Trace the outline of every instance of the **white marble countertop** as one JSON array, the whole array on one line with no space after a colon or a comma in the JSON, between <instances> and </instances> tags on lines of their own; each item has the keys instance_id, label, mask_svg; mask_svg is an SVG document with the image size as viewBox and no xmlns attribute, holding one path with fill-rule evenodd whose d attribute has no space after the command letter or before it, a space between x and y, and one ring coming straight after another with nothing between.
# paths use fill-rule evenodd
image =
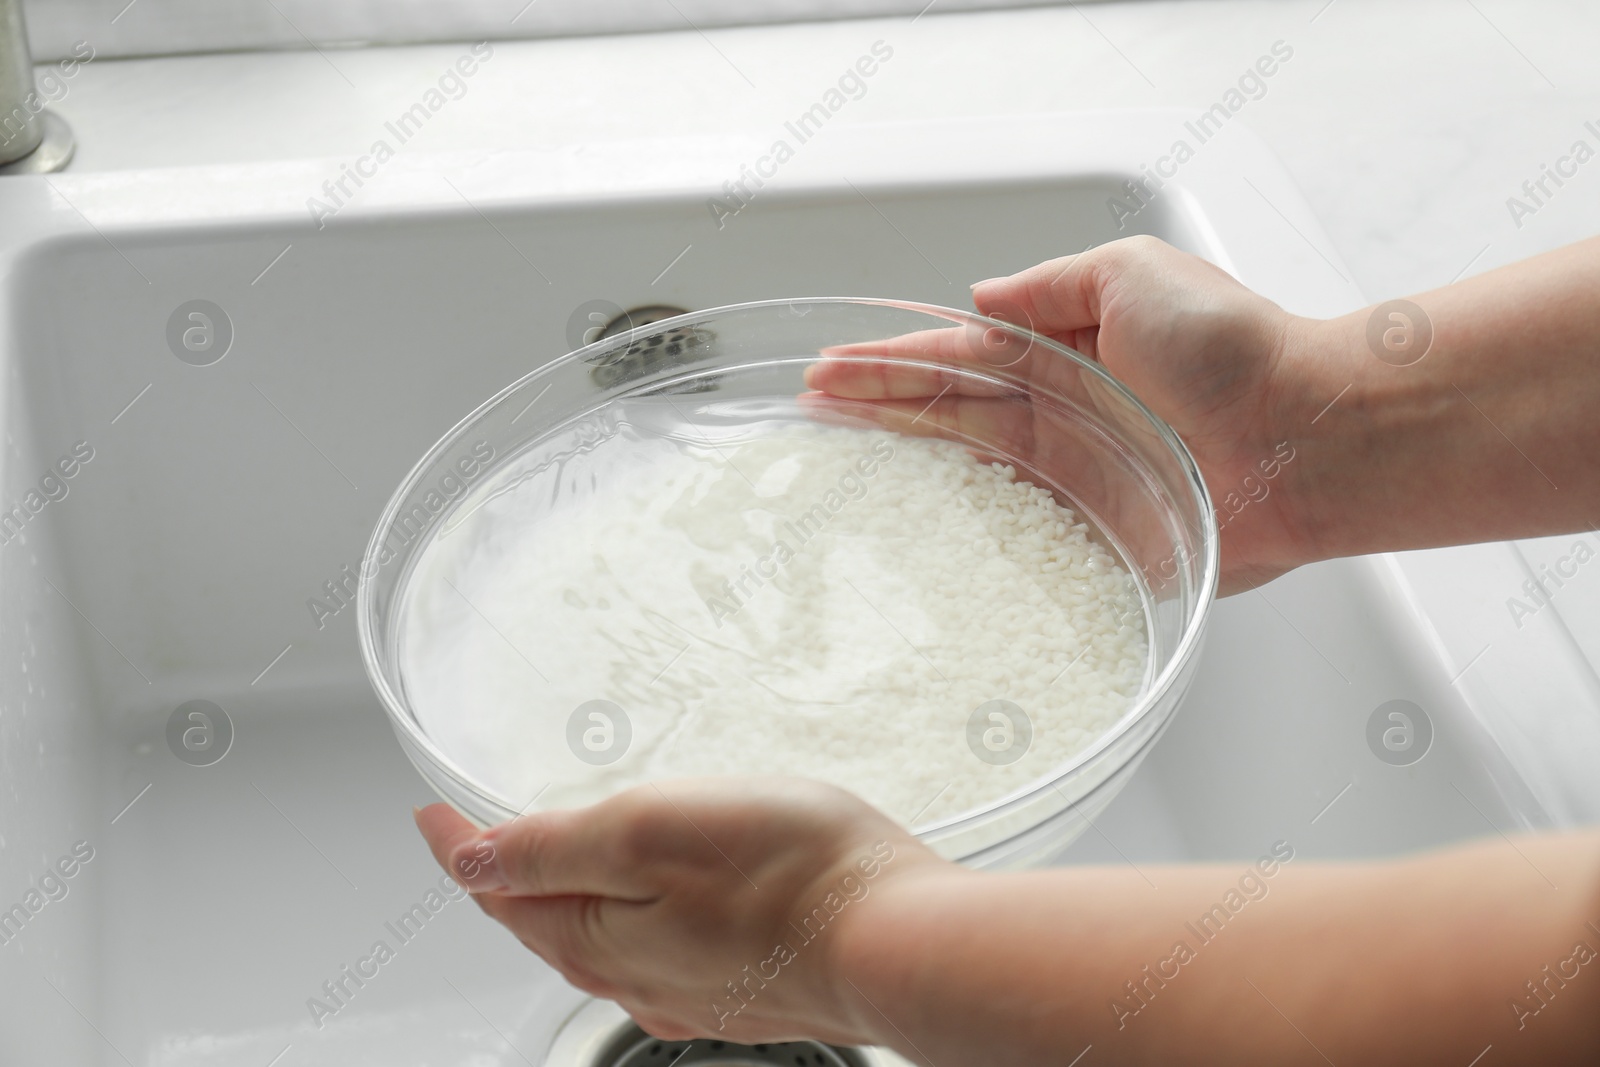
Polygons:
<instances>
[{"instance_id":1,"label":"white marble countertop","mask_svg":"<svg viewBox=\"0 0 1600 1067\"><path fill-rule=\"evenodd\" d=\"M1600 149L1600 72L1591 51L1600 34L1600 7L1581 0L1175 0L940 15L936 6L922 17L504 43L404 150L420 152L492 151L651 135L773 130L814 102L873 41L887 41L895 56L832 121L852 124L955 115L1020 114L1131 106L1210 107L1278 40L1294 52L1238 114L1280 153L1369 297L1404 295L1600 231L1600 162L1591 162L1517 226L1506 201L1583 139ZM201 163L358 155L462 53L464 44L89 62L76 72L57 106L80 136L77 169L109 170ZM1000 147L975 143L955 151L995 151Z\"/></svg>"}]
</instances>

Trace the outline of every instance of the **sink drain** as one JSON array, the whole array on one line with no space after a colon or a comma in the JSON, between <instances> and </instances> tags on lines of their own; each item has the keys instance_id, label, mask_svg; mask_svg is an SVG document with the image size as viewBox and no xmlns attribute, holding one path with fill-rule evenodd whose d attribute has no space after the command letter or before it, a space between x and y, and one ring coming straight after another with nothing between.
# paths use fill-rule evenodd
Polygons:
<instances>
[{"instance_id":1,"label":"sink drain","mask_svg":"<svg viewBox=\"0 0 1600 1067\"><path fill-rule=\"evenodd\" d=\"M614 316L602 326L590 343L615 337L634 329L688 313L686 309L665 305L649 305L630 309Z\"/></svg>"},{"instance_id":2,"label":"sink drain","mask_svg":"<svg viewBox=\"0 0 1600 1067\"><path fill-rule=\"evenodd\" d=\"M636 1026L628 1026L619 1036L619 1045L626 1045L618 1055L603 1057L594 1067L690 1067L706 1064L719 1064L731 1067L865 1067L863 1059L852 1052L810 1041L804 1041L748 1046L716 1040L700 1040L688 1042L663 1042L645 1034Z\"/></svg>"},{"instance_id":3,"label":"sink drain","mask_svg":"<svg viewBox=\"0 0 1600 1067\"><path fill-rule=\"evenodd\" d=\"M633 308L615 316L602 327L592 343L597 344L634 333L631 340L606 347L586 360L591 366L590 378L602 389L623 384L706 360L713 352L714 333L702 327L685 326L671 327L655 332L639 332L657 322L684 314L683 309L660 305ZM703 375L688 383L659 390L666 392L700 392L715 388L716 375Z\"/></svg>"},{"instance_id":4,"label":"sink drain","mask_svg":"<svg viewBox=\"0 0 1600 1067\"><path fill-rule=\"evenodd\" d=\"M695 1067L714 1064L723 1067L909 1067L906 1060L883 1048L843 1048L809 1040L749 1045L710 1039L687 1041L665 1041L646 1034L613 1002L589 999L557 1031L544 1067Z\"/></svg>"}]
</instances>

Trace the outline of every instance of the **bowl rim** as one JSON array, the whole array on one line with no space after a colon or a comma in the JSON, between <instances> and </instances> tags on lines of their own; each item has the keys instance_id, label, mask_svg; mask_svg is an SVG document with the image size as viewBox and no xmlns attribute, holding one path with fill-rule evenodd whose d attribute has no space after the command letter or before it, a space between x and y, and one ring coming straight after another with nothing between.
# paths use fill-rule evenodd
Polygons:
<instances>
[{"instance_id":1,"label":"bowl rim","mask_svg":"<svg viewBox=\"0 0 1600 1067\"><path fill-rule=\"evenodd\" d=\"M1203 559L1195 606L1184 621L1180 638L1167 663L1119 720L1068 761L980 809L963 812L914 830L919 839L935 842L996 819L1056 789L1059 782L1092 761L1143 722L1178 681L1204 639L1207 621L1217 597L1220 568L1220 537L1212 498L1195 458L1174 429L1096 360L1032 330L970 311L915 301L872 297L822 296L768 299L715 306L656 321L590 343L545 362L500 389L461 418L418 459L392 493L374 527L358 571L357 612L358 641L365 671L390 721L407 743L427 755L435 771L447 774L460 787L499 810L525 814L537 797L521 809L465 772L420 730L383 672L379 655L382 636L374 631L375 579L383 564L377 563L401 506L442 454L456 445L468 429L523 387L578 360L595 349L621 347L661 331L731 314L802 305L876 306L915 312L956 324L997 328L1062 355L1096 378L1144 417L1173 456L1201 511L1200 548ZM996 844L979 845L978 853Z\"/></svg>"}]
</instances>

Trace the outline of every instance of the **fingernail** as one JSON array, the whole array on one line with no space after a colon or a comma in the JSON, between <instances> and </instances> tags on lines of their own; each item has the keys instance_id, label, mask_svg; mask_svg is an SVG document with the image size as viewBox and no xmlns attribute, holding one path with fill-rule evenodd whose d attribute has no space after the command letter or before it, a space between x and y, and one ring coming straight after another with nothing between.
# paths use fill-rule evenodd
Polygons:
<instances>
[{"instance_id":1,"label":"fingernail","mask_svg":"<svg viewBox=\"0 0 1600 1067\"><path fill-rule=\"evenodd\" d=\"M450 860L450 869L454 878L471 892L492 892L505 888L508 883L500 869L498 852L493 841L486 837L457 847Z\"/></svg>"},{"instance_id":2,"label":"fingernail","mask_svg":"<svg viewBox=\"0 0 1600 1067\"><path fill-rule=\"evenodd\" d=\"M1004 276L986 279L970 285L970 290L975 290L979 287L1004 280Z\"/></svg>"}]
</instances>

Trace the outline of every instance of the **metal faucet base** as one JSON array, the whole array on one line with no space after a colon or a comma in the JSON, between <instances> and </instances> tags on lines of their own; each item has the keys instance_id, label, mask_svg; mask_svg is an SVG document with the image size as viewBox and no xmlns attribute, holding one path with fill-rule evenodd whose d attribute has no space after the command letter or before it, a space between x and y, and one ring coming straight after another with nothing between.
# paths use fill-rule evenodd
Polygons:
<instances>
[{"instance_id":1,"label":"metal faucet base","mask_svg":"<svg viewBox=\"0 0 1600 1067\"><path fill-rule=\"evenodd\" d=\"M69 124L53 111L45 110L38 115L44 133L39 146L26 156L6 164L0 164L0 176L6 175L51 173L64 169L72 159L76 148L75 138Z\"/></svg>"}]
</instances>

